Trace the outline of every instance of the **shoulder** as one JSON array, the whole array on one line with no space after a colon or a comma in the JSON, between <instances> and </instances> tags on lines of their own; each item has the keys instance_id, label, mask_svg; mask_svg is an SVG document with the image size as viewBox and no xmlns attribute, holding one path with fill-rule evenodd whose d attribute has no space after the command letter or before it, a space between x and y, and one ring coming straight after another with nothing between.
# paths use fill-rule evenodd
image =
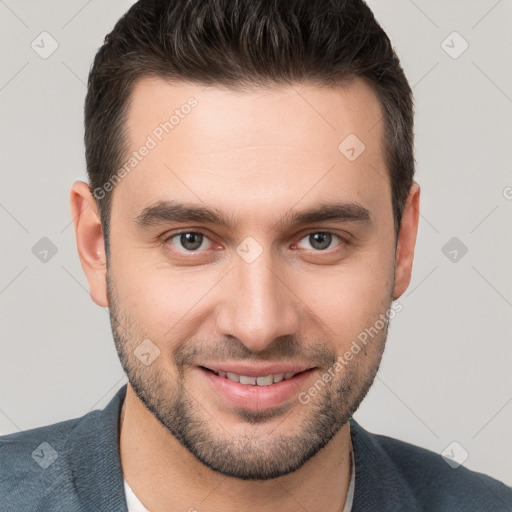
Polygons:
<instances>
[{"instance_id":1,"label":"shoulder","mask_svg":"<svg viewBox=\"0 0 512 512\"><path fill-rule=\"evenodd\" d=\"M94 510L125 510L123 482L118 449L118 424L119 412L126 390L125 384L103 410L93 410L80 417L0 437L0 493L2 501L2 511L31 511L64 510L71 512Z\"/></svg>"},{"instance_id":2,"label":"shoulder","mask_svg":"<svg viewBox=\"0 0 512 512\"><path fill-rule=\"evenodd\" d=\"M368 433L358 426L363 435L369 436L381 452L381 456L387 458L396 472L397 476L410 491L422 510L443 511L478 511L482 510L495 511L510 511L512 507L512 489L503 483L485 474L469 470L462 465L450 464L439 454L418 446L396 439L387 436Z\"/></svg>"},{"instance_id":3,"label":"shoulder","mask_svg":"<svg viewBox=\"0 0 512 512\"><path fill-rule=\"evenodd\" d=\"M0 456L2 463L0 469L0 491L5 510L20 510L19 505L23 503L23 510L37 510L38 505L46 495L60 488L65 487L71 478L70 472L65 455L68 449L68 444L73 432L81 422L93 418L99 411L94 411L84 416L41 427L31 429L7 435L0 436Z\"/></svg>"}]
</instances>

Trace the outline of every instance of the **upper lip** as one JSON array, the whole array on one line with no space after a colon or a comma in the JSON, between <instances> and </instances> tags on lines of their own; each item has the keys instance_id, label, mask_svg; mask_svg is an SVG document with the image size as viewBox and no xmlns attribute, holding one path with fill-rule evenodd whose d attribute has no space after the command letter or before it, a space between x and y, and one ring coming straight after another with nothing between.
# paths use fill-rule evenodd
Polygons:
<instances>
[{"instance_id":1,"label":"upper lip","mask_svg":"<svg viewBox=\"0 0 512 512\"><path fill-rule=\"evenodd\" d=\"M252 377L265 376L281 373L299 373L310 369L313 367L300 364L287 363L275 364L262 364L258 365L246 363L207 363L199 365L216 372L221 371L234 373L240 375Z\"/></svg>"}]
</instances>

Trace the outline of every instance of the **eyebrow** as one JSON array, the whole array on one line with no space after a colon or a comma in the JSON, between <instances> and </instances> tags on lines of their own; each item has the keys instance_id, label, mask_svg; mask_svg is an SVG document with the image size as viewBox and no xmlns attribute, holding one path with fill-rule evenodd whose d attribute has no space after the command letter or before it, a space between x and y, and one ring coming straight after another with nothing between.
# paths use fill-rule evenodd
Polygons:
<instances>
[{"instance_id":1,"label":"eyebrow","mask_svg":"<svg viewBox=\"0 0 512 512\"><path fill-rule=\"evenodd\" d=\"M161 200L154 204L147 206L132 219L140 226L149 227L167 223L194 222L218 225L233 230L238 223L236 218L216 208L210 208L193 204L182 203L172 200ZM371 216L369 210L359 203L351 202L321 203L315 207L303 210L290 210L272 225L277 229L283 229L300 225L326 221L371 223Z\"/></svg>"}]
</instances>

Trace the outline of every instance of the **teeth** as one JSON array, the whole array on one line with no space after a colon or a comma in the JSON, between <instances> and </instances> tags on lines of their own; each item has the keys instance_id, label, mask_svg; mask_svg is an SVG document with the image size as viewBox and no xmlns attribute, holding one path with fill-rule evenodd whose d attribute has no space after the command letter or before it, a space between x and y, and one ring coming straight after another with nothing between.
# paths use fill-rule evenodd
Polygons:
<instances>
[{"instance_id":1,"label":"teeth","mask_svg":"<svg viewBox=\"0 0 512 512\"><path fill-rule=\"evenodd\" d=\"M273 384L273 376L271 375L267 375L269 376L263 376L257 377L256 381L257 385L262 386L267 386Z\"/></svg>"},{"instance_id":2,"label":"teeth","mask_svg":"<svg viewBox=\"0 0 512 512\"><path fill-rule=\"evenodd\" d=\"M256 377L252 377L246 376L241 375L239 378L240 383L242 384L251 385L255 385L256 383L257 378Z\"/></svg>"},{"instance_id":3,"label":"teeth","mask_svg":"<svg viewBox=\"0 0 512 512\"><path fill-rule=\"evenodd\" d=\"M235 382L238 382L245 385L252 385L267 386L276 383L289 379L297 374L293 372L270 374L272 375L254 377L248 376L240 375L230 372L225 372L220 370L215 372L218 375L226 378Z\"/></svg>"}]
</instances>

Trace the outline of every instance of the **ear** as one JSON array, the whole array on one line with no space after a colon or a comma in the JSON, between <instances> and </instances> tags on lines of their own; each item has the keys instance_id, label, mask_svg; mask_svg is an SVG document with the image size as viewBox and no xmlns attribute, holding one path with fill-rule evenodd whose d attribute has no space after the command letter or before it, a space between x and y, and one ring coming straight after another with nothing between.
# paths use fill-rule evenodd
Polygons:
<instances>
[{"instance_id":1,"label":"ear","mask_svg":"<svg viewBox=\"0 0 512 512\"><path fill-rule=\"evenodd\" d=\"M89 290L91 298L98 306L108 307L106 280L106 260L103 234L100 217L96 202L90 191L88 184L81 181L76 181L71 188L70 200L71 212L73 220L79 256L83 270L89 283Z\"/></svg>"},{"instance_id":2,"label":"ear","mask_svg":"<svg viewBox=\"0 0 512 512\"><path fill-rule=\"evenodd\" d=\"M420 187L416 182L413 182L408 195L402 216L397 247L395 255L395 280L393 292L393 300L398 299L405 291L410 284L415 245L416 241L419 217Z\"/></svg>"}]
</instances>

